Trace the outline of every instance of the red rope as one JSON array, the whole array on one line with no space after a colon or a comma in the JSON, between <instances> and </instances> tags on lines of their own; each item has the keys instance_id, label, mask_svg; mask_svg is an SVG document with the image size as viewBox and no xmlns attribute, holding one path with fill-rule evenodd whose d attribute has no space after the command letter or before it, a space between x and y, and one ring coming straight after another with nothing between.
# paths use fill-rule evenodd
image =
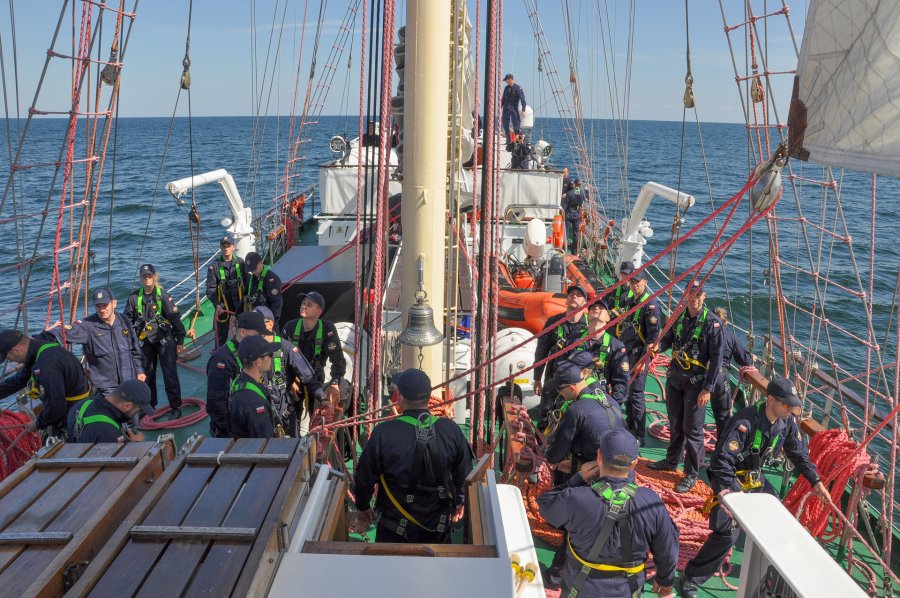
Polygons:
<instances>
[{"instance_id":1,"label":"red rope","mask_svg":"<svg viewBox=\"0 0 900 598\"><path fill-rule=\"evenodd\" d=\"M41 442L40 437L36 432L26 433L22 428L32 420L26 413L3 410L0 413L0 480L4 479L20 467L33 456L35 452L41 448Z\"/></svg>"},{"instance_id":2,"label":"red rope","mask_svg":"<svg viewBox=\"0 0 900 598\"><path fill-rule=\"evenodd\" d=\"M187 427L198 423L207 417L206 404L204 401L191 397L185 397L182 401L183 405L190 405L198 407L197 411L183 416L174 420L158 421L159 418L168 414L173 410L170 406L159 407L152 416L144 416L141 420L140 425L140 429L145 430L153 430L174 429Z\"/></svg>"}]
</instances>

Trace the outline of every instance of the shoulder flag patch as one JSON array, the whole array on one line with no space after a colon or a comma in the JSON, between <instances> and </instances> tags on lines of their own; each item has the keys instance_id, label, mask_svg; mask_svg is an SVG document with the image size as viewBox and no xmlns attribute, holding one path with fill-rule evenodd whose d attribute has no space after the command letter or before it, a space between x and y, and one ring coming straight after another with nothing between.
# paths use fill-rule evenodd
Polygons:
<instances>
[{"instance_id":1,"label":"shoulder flag patch","mask_svg":"<svg viewBox=\"0 0 900 598\"><path fill-rule=\"evenodd\" d=\"M647 306L649 310L655 310L657 306L656 305L655 303L651 303L651 304Z\"/></svg>"},{"instance_id":2,"label":"shoulder flag patch","mask_svg":"<svg viewBox=\"0 0 900 598\"><path fill-rule=\"evenodd\" d=\"M713 327L715 328L719 328L720 326L719 322L713 322Z\"/></svg>"},{"instance_id":3,"label":"shoulder flag patch","mask_svg":"<svg viewBox=\"0 0 900 598\"><path fill-rule=\"evenodd\" d=\"M225 369L226 365L224 362L219 362L216 364L216 368L219 369Z\"/></svg>"},{"instance_id":4,"label":"shoulder flag patch","mask_svg":"<svg viewBox=\"0 0 900 598\"><path fill-rule=\"evenodd\" d=\"M256 408L256 413L260 414L265 412L265 408L264 406L260 406Z\"/></svg>"},{"instance_id":5,"label":"shoulder flag patch","mask_svg":"<svg viewBox=\"0 0 900 598\"><path fill-rule=\"evenodd\" d=\"M737 430L742 433L746 433L748 430L748 429L745 425L741 424L740 423L737 427Z\"/></svg>"}]
</instances>

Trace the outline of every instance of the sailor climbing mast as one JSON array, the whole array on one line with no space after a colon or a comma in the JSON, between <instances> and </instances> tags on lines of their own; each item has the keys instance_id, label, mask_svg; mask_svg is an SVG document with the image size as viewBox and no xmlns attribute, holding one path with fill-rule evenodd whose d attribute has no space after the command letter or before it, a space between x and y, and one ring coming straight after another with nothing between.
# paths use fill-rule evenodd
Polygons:
<instances>
[{"instance_id":1,"label":"sailor climbing mast","mask_svg":"<svg viewBox=\"0 0 900 598\"><path fill-rule=\"evenodd\" d=\"M407 6L404 113L404 169L401 212L403 243L401 256L402 274L401 310L405 315L416 301L415 292L418 288L420 255L424 262L424 290L436 316L436 324L443 332L445 261L444 257L447 183L447 161L449 74L450 65L448 47L451 31L451 4L449 0L410 0ZM421 366L419 348L403 346L402 368L421 367L433 381L444 379L442 368L442 344L421 348Z\"/></svg>"}]
</instances>

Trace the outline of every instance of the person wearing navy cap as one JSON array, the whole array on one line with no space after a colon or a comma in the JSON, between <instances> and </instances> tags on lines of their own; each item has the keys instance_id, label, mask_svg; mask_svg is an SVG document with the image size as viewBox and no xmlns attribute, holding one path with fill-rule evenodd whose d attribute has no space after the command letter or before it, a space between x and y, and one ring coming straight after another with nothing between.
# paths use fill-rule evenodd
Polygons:
<instances>
[{"instance_id":1,"label":"person wearing navy cap","mask_svg":"<svg viewBox=\"0 0 900 598\"><path fill-rule=\"evenodd\" d=\"M126 425L139 419L141 414L151 416L155 413L155 409L151 404L151 396L150 389L146 383L136 380L130 380L124 382L106 397L94 397L83 400L73 406L68 415L68 442L93 443L136 442L144 440L144 434L130 430Z\"/></svg>"},{"instance_id":2,"label":"person wearing navy cap","mask_svg":"<svg viewBox=\"0 0 900 598\"><path fill-rule=\"evenodd\" d=\"M562 572L561 595L594 598L610 596L641 596L645 578L645 567L648 555L652 551L656 574L652 589L660 596L672 596L679 546L679 533L660 497L651 489L637 486L634 482L634 469L638 455L638 445L633 436L622 428L603 434L595 460L585 463L571 479L538 497L537 502L542 518L552 526L567 530L565 567Z\"/></svg>"},{"instance_id":3,"label":"person wearing navy cap","mask_svg":"<svg viewBox=\"0 0 900 598\"><path fill-rule=\"evenodd\" d=\"M117 302L110 290L105 288L95 291L92 297L96 312L83 320L77 320L66 327L66 342L72 344L81 344L90 379L95 392L101 396L106 396L127 380L146 380L143 364L143 356L132 321L123 313L116 313ZM50 331L61 340L61 330Z\"/></svg>"},{"instance_id":4,"label":"person wearing navy cap","mask_svg":"<svg viewBox=\"0 0 900 598\"><path fill-rule=\"evenodd\" d=\"M682 595L689 598L698 597L698 587L719 569L728 552L738 539L740 531L728 513L718 502L724 495L735 491L776 493L761 471L782 452L792 463L796 472L808 480L815 495L824 501L830 500L828 490L821 481L815 465L811 462L797 420L802 402L793 383L786 378L776 377L768 383L766 400L744 409L730 418L717 442L707 473L717 500L710 513L709 525L712 532L695 557L687 563L682 580Z\"/></svg>"},{"instance_id":5,"label":"person wearing navy cap","mask_svg":"<svg viewBox=\"0 0 900 598\"><path fill-rule=\"evenodd\" d=\"M0 362L7 361L23 365L18 371L0 383L0 398L4 398L26 387L26 396L43 401L43 410L26 427L27 433L46 428L49 436L62 438L65 432L67 412L71 406L90 395L90 386L86 380L82 366L77 358L55 341L37 339L15 330L2 330L0 334Z\"/></svg>"},{"instance_id":6,"label":"person wearing navy cap","mask_svg":"<svg viewBox=\"0 0 900 598\"><path fill-rule=\"evenodd\" d=\"M353 531L365 534L378 511L379 515L375 542L450 543L451 524L463 518L465 495L464 481L472 469L473 455L469 444L458 425L450 419L431 415L427 408L432 390L432 382L425 372L411 367L391 379L398 392L398 405L403 413L400 417L378 424L374 429L362 452L354 478L354 496L357 510L351 516L350 526ZM379 488L374 509L370 505L377 484Z\"/></svg>"},{"instance_id":7,"label":"person wearing navy cap","mask_svg":"<svg viewBox=\"0 0 900 598\"><path fill-rule=\"evenodd\" d=\"M651 352L672 350L672 357L666 377L665 398L670 425L671 438L665 458L650 465L655 470L675 470L684 454L684 477L675 488L676 492L686 493L695 485L704 457L704 424L707 405L718 383L721 364L722 340L722 329L720 321L704 304L706 294L696 280L685 292L686 308L658 344L651 347Z\"/></svg>"},{"instance_id":8,"label":"person wearing navy cap","mask_svg":"<svg viewBox=\"0 0 900 598\"><path fill-rule=\"evenodd\" d=\"M509 130L511 120L514 132L517 134L521 132L519 104L524 112L527 106L523 89L516 83L512 74L508 74L503 78L506 84L501 97L501 121L504 131L506 139L509 143L513 141Z\"/></svg>"},{"instance_id":9,"label":"person wearing navy cap","mask_svg":"<svg viewBox=\"0 0 900 598\"><path fill-rule=\"evenodd\" d=\"M269 334L263 315L255 312L245 312L238 315L235 335L211 355L206 367L207 383L206 407L210 420L210 435L214 437L229 437L229 400L231 384L238 376L242 367L242 362L237 350L241 341L250 336Z\"/></svg>"},{"instance_id":10,"label":"person wearing navy cap","mask_svg":"<svg viewBox=\"0 0 900 598\"><path fill-rule=\"evenodd\" d=\"M582 186L581 180L576 176L572 183L572 187L563 198L561 206L565 216L565 221L567 238L570 248L573 252L577 249L580 236L581 215L581 211L588 198L586 190Z\"/></svg>"},{"instance_id":11,"label":"person wearing navy cap","mask_svg":"<svg viewBox=\"0 0 900 598\"><path fill-rule=\"evenodd\" d=\"M612 398L620 405L624 405L627 399L629 381L630 365L628 358L628 352L623 343L613 336L607 326L610 320L610 315L604 300L598 300L590 305L588 311L589 340L582 347L583 351L588 352L593 358L593 373L588 382L589 387L595 382L603 392Z\"/></svg>"},{"instance_id":12,"label":"person wearing navy cap","mask_svg":"<svg viewBox=\"0 0 900 598\"><path fill-rule=\"evenodd\" d=\"M559 421L556 428L549 437L545 455L548 462L556 467L553 473L554 484L563 483L585 463L594 460L603 435L611 430L625 428L620 406L599 389L588 384L587 378L593 371L594 361L590 353L579 350L559 366L556 375L557 388L564 401L559 409ZM548 576L553 583L559 577L559 571L565 560L565 548L560 546L548 571Z\"/></svg>"},{"instance_id":13,"label":"person wearing navy cap","mask_svg":"<svg viewBox=\"0 0 900 598\"><path fill-rule=\"evenodd\" d=\"M290 340L300 351L316 372L317 381L324 386L327 400L333 405L338 405L341 400L341 387L346 368L346 362L341 341L334 323L322 318L326 306L324 298L319 292L313 291L306 294L301 304L299 318L287 322L282 331L282 336ZM302 384L300 398L305 406L307 416L315 409L316 405L313 389ZM308 426L308 417L305 416L301 422L301 432L306 433ZM325 376L325 366L326 358L330 364L329 376Z\"/></svg>"},{"instance_id":14,"label":"person wearing navy cap","mask_svg":"<svg viewBox=\"0 0 900 598\"><path fill-rule=\"evenodd\" d=\"M181 417L182 400L180 382L177 369L177 357L183 348L186 333L178 308L173 299L159 283L157 271L153 264L142 264L139 269L142 287L129 295L124 313L134 324L143 358L143 366L151 395L151 404L155 408L158 403L156 384L158 362L162 372L168 403L171 409L168 419L175 420Z\"/></svg>"},{"instance_id":15,"label":"person wearing navy cap","mask_svg":"<svg viewBox=\"0 0 900 598\"><path fill-rule=\"evenodd\" d=\"M545 323L546 332L538 338L534 359L536 363L588 336L588 317L584 310L588 297L586 290L577 285L572 285L567 289L566 302L566 312L552 316ZM534 392L541 397L539 411L539 429L543 429L547 426L549 414L558 395L555 385L554 376L558 365L568 357L568 351L544 364L536 366L534 370Z\"/></svg>"},{"instance_id":16,"label":"person wearing navy cap","mask_svg":"<svg viewBox=\"0 0 900 598\"><path fill-rule=\"evenodd\" d=\"M246 286L244 290L244 311L250 311L258 306L265 306L272 312L276 330L281 316L283 301L281 290L282 280L271 270L270 266L264 264L262 256L256 252L250 252L245 257L246 273Z\"/></svg>"},{"instance_id":17,"label":"person wearing navy cap","mask_svg":"<svg viewBox=\"0 0 900 598\"><path fill-rule=\"evenodd\" d=\"M275 422L269 394L265 385L259 382L273 367L274 353L279 350L280 346L267 340L261 335L250 335L240 341L237 349L241 364L241 372L231 385L231 398L228 415L230 435L234 438L275 438Z\"/></svg>"},{"instance_id":18,"label":"person wearing navy cap","mask_svg":"<svg viewBox=\"0 0 900 598\"><path fill-rule=\"evenodd\" d=\"M644 358L649 346L657 342L662 324L662 308L647 288L646 271L637 269L633 263L628 262L628 267L623 263L623 272L628 272L630 291L630 297L623 311L636 310L621 321L619 338L627 349L631 374L626 407L626 420L628 428L638 441L639 445L643 446L645 441L646 415L645 389L650 357Z\"/></svg>"},{"instance_id":19,"label":"person wearing navy cap","mask_svg":"<svg viewBox=\"0 0 900 598\"><path fill-rule=\"evenodd\" d=\"M235 316L243 311L243 298L246 272L242 259L234 255L234 238L229 234L224 234L220 239L221 255L217 257L216 261L208 267L206 285L206 296L215 308L215 324L216 346L220 347L227 341L232 316Z\"/></svg>"}]
</instances>

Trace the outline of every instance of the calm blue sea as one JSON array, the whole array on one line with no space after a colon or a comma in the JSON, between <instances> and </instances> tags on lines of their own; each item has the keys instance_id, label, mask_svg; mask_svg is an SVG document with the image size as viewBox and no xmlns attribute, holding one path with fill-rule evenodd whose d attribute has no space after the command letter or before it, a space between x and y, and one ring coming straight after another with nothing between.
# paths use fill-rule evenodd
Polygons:
<instances>
[{"instance_id":1,"label":"calm blue sea","mask_svg":"<svg viewBox=\"0 0 900 598\"><path fill-rule=\"evenodd\" d=\"M168 286L190 273L191 251L186 206L180 206L165 192L165 182L223 167L233 175L245 201L257 213L271 205L271 198L280 192L290 125L289 118L271 118L259 123L249 117L188 119L122 118L110 136L99 201L94 217L90 288L108 284L121 299L134 287L137 265L147 261L156 264ZM695 123L636 121L627 128L627 183L621 174L623 133L606 120L586 122L598 195L611 218L620 219L642 184L651 180L694 194L698 203L684 215L683 233L743 186L753 159L748 157L745 127L734 124L703 124L702 148ZM777 231L782 258L849 288L859 288L853 264L859 269L863 289L869 286L871 203L871 175L835 173L841 180L842 211L836 209L833 194L823 194L819 188L796 181L797 197L788 184L778 209L781 216L803 217L815 225L800 227L795 221L781 220ZM51 192L52 167L21 171L16 178L15 195L8 193L0 214L0 326L13 325L20 292L16 262L36 257L28 298L47 292L53 266L51 257L61 193L62 171ZM711 304L729 304L735 322L744 328L752 327L756 334L769 334L772 289L769 283L769 233L763 221L737 243L707 285ZM894 358L893 341L885 338L900 258L894 232L900 188L894 180L880 179L877 205L874 292L874 317L878 345L890 347L888 360ZM828 317L854 335L867 338L863 301L820 279L818 293L810 277L785 267L781 275L786 292L808 310L821 312L823 303ZM833 355L852 372L864 370L865 349L846 334L834 331L829 335L807 317L791 314L795 336ZM303 141L300 187L317 181L317 165L329 158L328 141L334 133L355 136L356 118L323 116ZM35 118L28 133L20 164L57 161L67 121ZM198 189L196 199L202 221L202 254L212 254L227 208L218 185ZM532 136L548 139L554 146L553 162L558 168L578 162L567 142L562 120L538 118ZM648 216L655 233L647 247L651 256L666 246L672 237L673 205L656 199ZM715 231L710 226L681 247L676 260L678 270L696 262L708 251ZM43 326L47 299L37 299L29 308L29 326L33 329ZM801 178L822 178L822 168L797 162L794 171ZM39 212L49 205L51 213L41 231L37 219L13 220L14 216ZM1 171L8 172L9 154L5 127L0 133ZM62 246L75 236L66 213L60 233ZM25 121L9 122L13 152ZM749 212L745 201L728 230L744 222ZM73 171L78 193L83 193L83 165ZM81 122L77 134L80 155L88 132ZM832 234L823 233L815 226L852 238L852 248ZM60 267L64 281L70 266L63 262Z\"/></svg>"}]
</instances>

